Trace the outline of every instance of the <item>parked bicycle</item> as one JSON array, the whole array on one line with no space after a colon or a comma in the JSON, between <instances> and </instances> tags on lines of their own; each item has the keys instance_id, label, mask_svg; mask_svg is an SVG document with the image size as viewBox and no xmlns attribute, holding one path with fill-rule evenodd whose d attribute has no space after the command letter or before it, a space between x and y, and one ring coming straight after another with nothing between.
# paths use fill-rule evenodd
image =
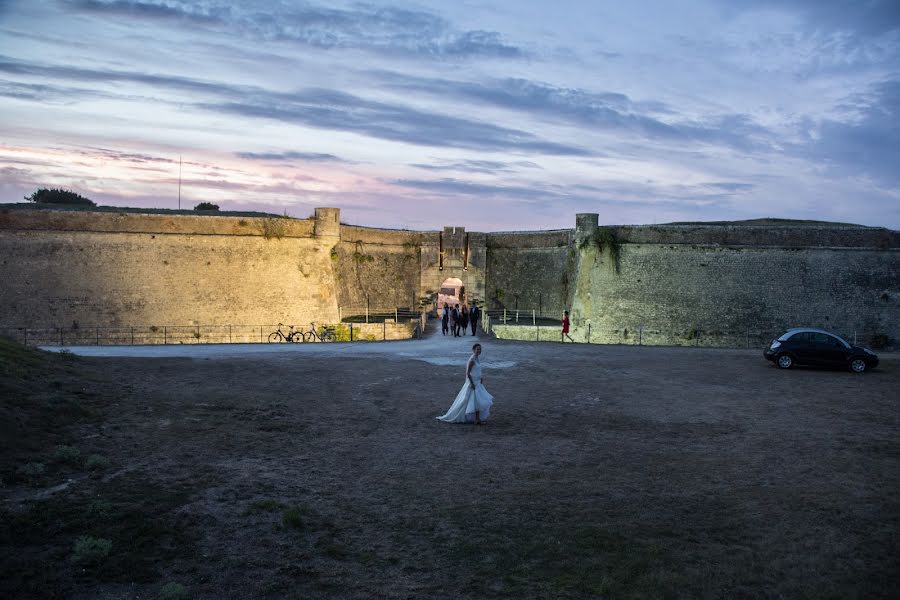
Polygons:
<instances>
[{"instance_id":1,"label":"parked bicycle","mask_svg":"<svg viewBox=\"0 0 900 600\"><path fill-rule=\"evenodd\" d=\"M314 322L310 322L311 327L309 331L303 333L304 341L311 342L317 341L324 342L332 342L336 340L335 329L333 326L323 326L320 331L316 326Z\"/></svg>"},{"instance_id":2,"label":"parked bicycle","mask_svg":"<svg viewBox=\"0 0 900 600\"><path fill-rule=\"evenodd\" d=\"M277 330L271 333L268 337L268 343L281 342L290 342L297 343L305 341L305 334L300 330L295 330L293 325L289 326L288 332L284 332L280 329L285 325L279 322Z\"/></svg>"}]
</instances>

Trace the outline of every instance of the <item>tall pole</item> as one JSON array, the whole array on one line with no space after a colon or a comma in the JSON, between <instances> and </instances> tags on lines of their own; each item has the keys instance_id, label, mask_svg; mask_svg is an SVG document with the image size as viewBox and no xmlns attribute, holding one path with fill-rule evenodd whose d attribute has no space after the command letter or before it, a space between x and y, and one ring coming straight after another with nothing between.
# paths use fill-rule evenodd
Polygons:
<instances>
[{"instance_id":1,"label":"tall pole","mask_svg":"<svg viewBox=\"0 0 900 600\"><path fill-rule=\"evenodd\" d=\"M179 155L179 169L178 192L178 210L182 209L181 208L181 191L182 169L182 157L183 156Z\"/></svg>"}]
</instances>

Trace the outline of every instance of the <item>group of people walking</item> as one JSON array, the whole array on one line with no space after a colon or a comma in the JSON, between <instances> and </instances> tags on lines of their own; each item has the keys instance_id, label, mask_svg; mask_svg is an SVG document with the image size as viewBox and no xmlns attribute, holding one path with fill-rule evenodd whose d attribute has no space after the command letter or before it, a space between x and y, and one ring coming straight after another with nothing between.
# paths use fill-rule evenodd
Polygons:
<instances>
[{"instance_id":1,"label":"group of people walking","mask_svg":"<svg viewBox=\"0 0 900 600\"><path fill-rule=\"evenodd\" d=\"M478 321L480 320L481 312L477 305L473 303L470 309L465 303L461 309L459 304L455 304L452 308L449 303L445 303L443 308L442 317L442 335L452 334L455 338L465 334L467 329L471 326L471 335L476 335Z\"/></svg>"}]
</instances>

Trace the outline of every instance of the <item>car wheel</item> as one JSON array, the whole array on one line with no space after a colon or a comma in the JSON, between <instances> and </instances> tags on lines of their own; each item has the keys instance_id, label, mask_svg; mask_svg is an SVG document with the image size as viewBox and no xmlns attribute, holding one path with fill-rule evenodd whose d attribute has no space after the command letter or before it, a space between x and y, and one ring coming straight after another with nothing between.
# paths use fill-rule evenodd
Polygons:
<instances>
[{"instance_id":1,"label":"car wheel","mask_svg":"<svg viewBox=\"0 0 900 600\"><path fill-rule=\"evenodd\" d=\"M856 373L861 373L865 371L867 367L865 360L861 358L853 358L849 364L850 370Z\"/></svg>"},{"instance_id":2,"label":"car wheel","mask_svg":"<svg viewBox=\"0 0 900 600\"><path fill-rule=\"evenodd\" d=\"M794 362L792 357L787 354L780 354L776 359L776 363L779 368L784 369L788 369L792 367Z\"/></svg>"}]
</instances>

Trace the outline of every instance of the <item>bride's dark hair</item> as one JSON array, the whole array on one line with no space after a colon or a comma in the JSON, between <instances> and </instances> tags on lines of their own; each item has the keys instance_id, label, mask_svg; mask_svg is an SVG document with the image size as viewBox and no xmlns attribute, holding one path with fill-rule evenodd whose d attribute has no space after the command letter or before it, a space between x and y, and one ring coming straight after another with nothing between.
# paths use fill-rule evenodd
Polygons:
<instances>
[{"instance_id":1,"label":"bride's dark hair","mask_svg":"<svg viewBox=\"0 0 900 600\"><path fill-rule=\"evenodd\" d=\"M472 347L473 352L477 346L478 349L479 348L483 347L482 346L480 343L475 343Z\"/></svg>"}]
</instances>

